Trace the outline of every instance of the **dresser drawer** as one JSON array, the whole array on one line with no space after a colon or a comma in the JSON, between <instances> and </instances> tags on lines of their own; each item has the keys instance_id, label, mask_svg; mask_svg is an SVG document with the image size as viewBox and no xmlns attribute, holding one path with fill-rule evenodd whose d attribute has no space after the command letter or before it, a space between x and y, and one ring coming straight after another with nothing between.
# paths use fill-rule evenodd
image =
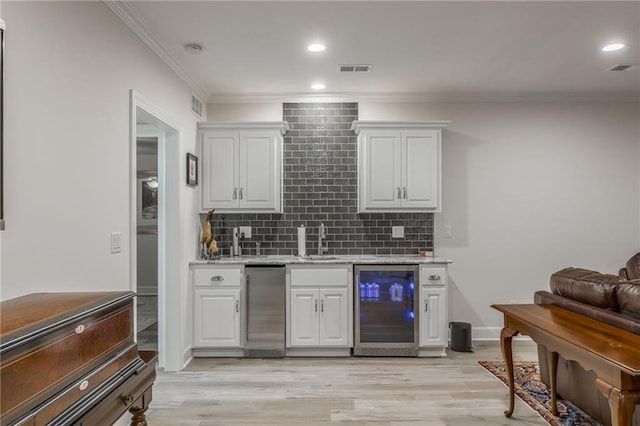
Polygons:
<instances>
[{"instance_id":1,"label":"dresser drawer","mask_svg":"<svg viewBox=\"0 0 640 426\"><path fill-rule=\"evenodd\" d=\"M92 426L100 424L111 424L116 422L121 416L122 410L140 411L144 412L148 407L152 398L152 386L156 376L155 368L157 361L157 353L148 351L140 351L140 357L145 362L144 366L138 369L123 382L119 384L111 390L107 396L103 398L100 405L91 410L73 423L74 426Z\"/></svg>"},{"instance_id":2,"label":"dresser drawer","mask_svg":"<svg viewBox=\"0 0 640 426\"><path fill-rule=\"evenodd\" d=\"M81 406L85 404L87 400L91 400L94 393L100 392L106 381L123 373L120 373L137 364L141 364L139 360L136 362L138 355L137 347L133 342L129 347L105 364L78 379L64 390L58 393L37 410L34 417L36 425L46 425L66 411L74 405ZM60 421L63 419L56 419Z\"/></svg>"},{"instance_id":3,"label":"dresser drawer","mask_svg":"<svg viewBox=\"0 0 640 426\"><path fill-rule=\"evenodd\" d=\"M23 413L44 402L62 389L68 387L116 354L131 347L134 351L126 362L135 357L135 345L133 341L133 307L132 298L127 301L103 310L97 310L60 326L24 342L3 353L0 371L0 382L4 384L20 384L11 388L11 392L2 392L1 401L2 425L19 413Z\"/></svg>"},{"instance_id":4,"label":"dresser drawer","mask_svg":"<svg viewBox=\"0 0 640 426\"><path fill-rule=\"evenodd\" d=\"M233 268L199 268L193 270L194 277L194 286L240 286L244 269L237 267Z\"/></svg>"}]
</instances>

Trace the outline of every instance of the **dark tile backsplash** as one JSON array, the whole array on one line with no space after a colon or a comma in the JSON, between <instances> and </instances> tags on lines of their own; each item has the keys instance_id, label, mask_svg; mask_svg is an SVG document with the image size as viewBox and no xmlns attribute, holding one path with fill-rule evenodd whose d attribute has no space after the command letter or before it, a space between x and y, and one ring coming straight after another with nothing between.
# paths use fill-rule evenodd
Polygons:
<instances>
[{"instance_id":1,"label":"dark tile backsplash","mask_svg":"<svg viewBox=\"0 0 640 426\"><path fill-rule=\"evenodd\" d=\"M327 239L330 255L387 254L416 254L418 248L433 249L433 213L357 213L357 138L350 129L352 121L358 118L358 103L284 103L283 108L283 119L289 123L291 130L284 136L284 175L283 214L214 214L212 222L213 232L222 234L218 245L222 248L222 255L229 255L232 227L252 226L252 237L243 241L243 254L255 254L255 241L261 242L262 254L275 255L297 255L297 228L303 223L307 229L307 254L317 254L318 223L323 222L328 229ZM405 238L391 238L391 226L404 226Z\"/></svg>"}]
</instances>

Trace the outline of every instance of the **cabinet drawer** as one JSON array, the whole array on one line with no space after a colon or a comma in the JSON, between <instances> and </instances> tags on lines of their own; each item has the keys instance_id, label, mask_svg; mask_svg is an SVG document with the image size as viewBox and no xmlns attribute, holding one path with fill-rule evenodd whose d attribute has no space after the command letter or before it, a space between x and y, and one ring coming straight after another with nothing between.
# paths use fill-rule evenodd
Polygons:
<instances>
[{"instance_id":1,"label":"cabinet drawer","mask_svg":"<svg viewBox=\"0 0 640 426\"><path fill-rule=\"evenodd\" d=\"M194 286L241 286L242 268L232 268L226 269L218 268L214 269L204 268L202 269L194 269Z\"/></svg>"},{"instance_id":2,"label":"cabinet drawer","mask_svg":"<svg viewBox=\"0 0 640 426\"><path fill-rule=\"evenodd\" d=\"M349 273L346 268L326 269L291 269L291 286L297 286L347 286Z\"/></svg>"},{"instance_id":3,"label":"cabinet drawer","mask_svg":"<svg viewBox=\"0 0 640 426\"><path fill-rule=\"evenodd\" d=\"M428 268L422 268L420 272L420 283L423 285L445 285L447 281L447 272L446 268L440 267Z\"/></svg>"}]
</instances>

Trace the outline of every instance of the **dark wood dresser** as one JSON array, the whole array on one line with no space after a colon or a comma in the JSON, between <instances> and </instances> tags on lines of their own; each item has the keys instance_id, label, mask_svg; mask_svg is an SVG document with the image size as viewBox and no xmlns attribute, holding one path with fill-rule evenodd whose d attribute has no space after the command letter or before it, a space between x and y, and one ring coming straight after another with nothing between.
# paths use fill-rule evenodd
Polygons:
<instances>
[{"instance_id":1,"label":"dark wood dresser","mask_svg":"<svg viewBox=\"0 0 640 426\"><path fill-rule=\"evenodd\" d=\"M135 294L131 292L94 292L90 293L44 293L32 294L2 302L0 308L0 425L111 425L128 410L132 413L131 425L146 426L145 412L151 400L157 357L155 352L138 351L134 338L133 318Z\"/></svg>"}]
</instances>

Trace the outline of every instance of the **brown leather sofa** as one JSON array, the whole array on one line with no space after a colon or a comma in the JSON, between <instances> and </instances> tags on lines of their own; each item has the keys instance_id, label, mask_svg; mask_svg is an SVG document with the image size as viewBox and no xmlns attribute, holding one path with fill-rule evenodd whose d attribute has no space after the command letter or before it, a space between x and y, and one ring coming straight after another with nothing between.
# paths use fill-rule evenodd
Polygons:
<instances>
[{"instance_id":1,"label":"brown leather sofa","mask_svg":"<svg viewBox=\"0 0 640 426\"><path fill-rule=\"evenodd\" d=\"M536 291L534 298L535 304L553 304L640 335L640 252L627 261L626 267L621 269L618 276L577 268L566 268L552 274L550 281L550 291ZM610 408L606 399L595 386L596 375L591 371L587 371L575 361L567 361L560 356L557 373L557 391L561 397L573 403L587 413L595 420L606 426L611 426ZM545 384L549 385L548 352L544 346L538 344L538 353L541 379ZM640 405L636 405L632 426L640 426Z\"/></svg>"}]
</instances>

